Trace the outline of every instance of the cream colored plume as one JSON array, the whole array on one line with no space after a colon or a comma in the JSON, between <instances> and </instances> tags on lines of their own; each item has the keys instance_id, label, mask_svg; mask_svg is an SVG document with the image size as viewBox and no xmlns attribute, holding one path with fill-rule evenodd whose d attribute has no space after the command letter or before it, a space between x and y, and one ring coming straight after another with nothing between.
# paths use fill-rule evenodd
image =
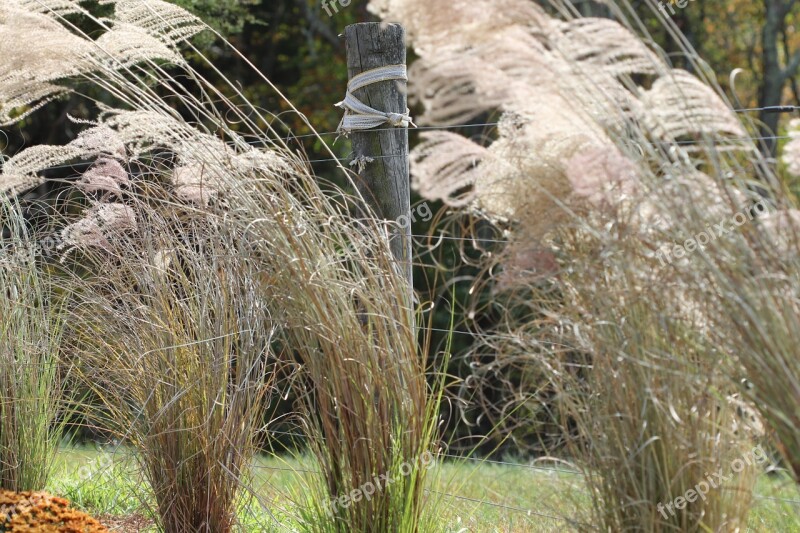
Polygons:
<instances>
[{"instance_id":1,"label":"cream colored plume","mask_svg":"<svg viewBox=\"0 0 800 533\"><path fill-rule=\"evenodd\" d=\"M668 140L706 135L713 137L744 137L746 133L738 119L732 112L717 96L712 89L686 71L675 69L668 74L659 78L653 85L651 90L643 92L641 99L643 103L641 119L648 130L661 139Z\"/></svg>"},{"instance_id":2,"label":"cream colored plume","mask_svg":"<svg viewBox=\"0 0 800 533\"><path fill-rule=\"evenodd\" d=\"M23 176L24 175L34 176L40 171L70 161L78 159L85 152L81 149L71 144L66 146L40 145L33 146L22 151L7 160L3 166L0 176L0 181L5 174Z\"/></svg>"},{"instance_id":3,"label":"cream colored plume","mask_svg":"<svg viewBox=\"0 0 800 533\"><path fill-rule=\"evenodd\" d=\"M474 192L472 188L486 165L491 163L483 160L488 156L488 149L460 135L444 132L427 132L422 134L423 141L417 146L412 155L410 163L413 179L412 184L425 198L441 200L452 206L461 206L473 202Z\"/></svg>"},{"instance_id":4,"label":"cream colored plume","mask_svg":"<svg viewBox=\"0 0 800 533\"><path fill-rule=\"evenodd\" d=\"M548 72L549 53L541 43L524 28L512 27L502 32L485 36L479 46L458 42L444 45L429 57L423 57L412 64L409 70L411 102L422 102L425 112L419 119L422 123L439 125L462 124L481 114L498 109L511 109L530 84L552 83L552 73Z\"/></svg>"},{"instance_id":5,"label":"cream colored plume","mask_svg":"<svg viewBox=\"0 0 800 533\"><path fill-rule=\"evenodd\" d=\"M0 126L7 126L23 118L67 90L55 84L57 80L87 72L91 67L92 43L72 33L56 20L44 14L33 12L11 0L6 0L0 6Z\"/></svg>"},{"instance_id":6,"label":"cream colored plume","mask_svg":"<svg viewBox=\"0 0 800 533\"><path fill-rule=\"evenodd\" d=\"M163 112L140 110L131 111L114 109L106 112L102 118L103 124L114 130L121 141L128 149L132 157L137 157L141 154L156 149L171 149L181 156L188 156L193 152L201 151L213 155L224 154L227 150L226 145L216 137L199 131L182 120Z\"/></svg>"},{"instance_id":7,"label":"cream colored plume","mask_svg":"<svg viewBox=\"0 0 800 533\"><path fill-rule=\"evenodd\" d=\"M99 125L91 127L79 134L77 138L66 145L38 145L27 148L6 160L0 171L0 194L11 192L16 194L23 191L22 187L30 188L44 182L37 174L47 169L68 163L86 159L95 159L107 156L122 160L126 159L127 152L123 141L114 130L105 125Z\"/></svg>"},{"instance_id":8,"label":"cream colored plume","mask_svg":"<svg viewBox=\"0 0 800 533\"><path fill-rule=\"evenodd\" d=\"M55 18L62 17L66 15L84 12L83 8L80 5L84 0L8 0L11 4L15 4L21 9L27 11L51 16Z\"/></svg>"},{"instance_id":9,"label":"cream colored plume","mask_svg":"<svg viewBox=\"0 0 800 533\"><path fill-rule=\"evenodd\" d=\"M10 195L17 195L29 190L41 184L44 180L38 177L39 176L14 174L4 171L0 176L0 193Z\"/></svg>"},{"instance_id":10,"label":"cream colored plume","mask_svg":"<svg viewBox=\"0 0 800 533\"><path fill-rule=\"evenodd\" d=\"M59 0L4 0L0 5L0 126L8 126L19 121L70 90L61 80L85 77L113 79L117 71L123 71L136 64L158 61L180 64L184 61L176 51L175 46L205 28L199 19L173 4L156 0L116 1L113 15L102 21L109 29L94 40L69 28L61 17L69 14L85 12L81 1ZM170 146L177 145L181 136L188 141L198 134L181 121L165 121L161 113L130 120L127 128L115 128L104 125L91 128L67 146L38 146L25 150L6 161L0 173L0 194L17 193L41 183L38 171L78 159L108 156L126 160L128 143L140 150L151 147L159 141L152 141L163 133L173 141Z\"/></svg>"},{"instance_id":11,"label":"cream colored plume","mask_svg":"<svg viewBox=\"0 0 800 533\"><path fill-rule=\"evenodd\" d=\"M176 46L205 28L201 21L182 8L159 0L144 0L109 2L115 4L114 14L101 22L110 29L94 40L71 29L61 17L72 13L85 12L80 1L60 0L4 0L0 5L0 126L7 126L20 120L70 89L59 84L60 80L90 75L104 75L128 68L135 64L155 61L182 62L182 57L175 51Z\"/></svg>"},{"instance_id":12,"label":"cream colored plume","mask_svg":"<svg viewBox=\"0 0 800 533\"><path fill-rule=\"evenodd\" d=\"M791 257L796 258L800 250L800 210L794 209L787 209L769 213L762 219L761 226L767 237L769 242L773 247L775 252L781 256L787 258Z\"/></svg>"},{"instance_id":13,"label":"cream colored plume","mask_svg":"<svg viewBox=\"0 0 800 533\"><path fill-rule=\"evenodd\" d=\"M115 23L137 28L168 45L172 46L188 39L207 28L205 24L197 17L174 4L161 0L102 0L101 4L115 4L114 19Z\"/></svg>"},{"instance_id":14,"label":"cream colored plume","mask_svg":"<svg viewBox=\"0 0 800 533\"><path fill-rule=\"evenodd\" d=\"M98 63L110 69L124 69L143 62L159 60L167 61L171 63L177 63L181 62L181 56L172 48L143 29L131 24L115 23L112 29L103 34L94 43L99 50L94 54Z\"/></svg>"},{"instance_id":15,"label":"cream colored plume","mask_svg":"<svg viewBox=\"0 0 800 533\"><path fill-rule=\"evenodd\" d=\"M746 136L736 116L714 91L688 72L673 69L634 32L611 19L550 16L530 0L371 0L370 9L387 20L403 22L419 59L410 67L410 97L425 108L420 124L454 125L499 112L504 118L495 140L483 150L472 141L449 135L429 135L412 156L413 185L424 197L440 199L453 206L461 205L468 199L487 215L532 223L534 219L555 220L555 211L576 203L610 206L636 200L632 197L644 191L633 174L647 159L621 151L618 140L629 135L632 124L641 129L633 139L671 143L704 137L721 140ZM676 152L686 151L674 144Z\"/></svg>"},{"instance_id":16,"label":"cream colored plume","mask_svg":"<svg viewBox=\"0 0 800 533\"><path fill-rule=\"evenodd\" d=\"M487 1L459 0L426 2L425 0L371 0L368 9L379 16L384 20L403 23L416 50L424 54L435 53L443 45L453 42L451 32L456 31L478 40L515 26L527 27L533 33L546 32L553 19L546 15L543 9L530 0L499 0ZM467 39L458 39L462 42Z\"/></svg>"},{"instance_id":17,"label":"cream colored plume","mask_svg":"<svg viewBox=\"0 0 800 533\"><path fill-rule=\"evenodd\" d=\"M241 153L237 153L230 147L223 144L216 153L180 152L182 164L173 169L171 179L176 196L183 201L207 207L212 200L235 184L259 179L265 176L271 178L290 173L291 169L287 161L273 151L251 148Z\"/></svg>"},{"instance_id":18,"label":"cream colored plume","mask_svg":"<svg viewBox=\"0 0 800 533\"><path fill-rule=\"evenodd\" d=\"M113 241L127 233L134 232L138 229L137 218L133 209L125 204L118 203L98 204L86 212L83 218L69 225L62 230L61 235L62 242L58 249L87 248L101 248L107 250L113 249Z\"/></svg>"},{"instance_id":19,"label":"cream colored plume","mask_svg":"<svg viewBox=\"0 0 800 533\"><path fill-rule=\"evenodd\" d=\"M668 69L654 52L647 47L644 42L629 30L613 20L602 18L580 18L555 24L553 26L558 29L551 34L554 45L567 61L578 63L582 65L592 65L604 69L606 73L616 76L624 74L664 74Z\"/></svg>"},{"instance_id":20,"label":"cream colored plume","mask_svg":"<svg viewBox=\"0 0 800 533\"><path fill-rule=\"evenodd\" d=\"M88 157L103 155L107 155L119 160L123 160L127 159L127 149L124 142L117 133L117 132L106 125L101 124L92 127L80 133L76 139L70 144L81 150L83 156Z\"/></svg>"},{"instance_id":21,"label":"cream colored plume","mask_svg":"<svg viewBox=\"0 0 800 533\"><path fill-rule=\"evenodd\" d=\"M573 196L574 191L567 172L567 165L574 156L589 150L595 151L616 152L616 148L601 129L592 127L579 115L571 111L564 101L553 94L538 102L531 102L522 113L506 113L500 122L498 139L489 146L488 151L494 164L484 166L475 181L476 206L489 215L520 222L533 234L542 235L566 217L564 206ZM546 128L529 127L529 124L547 124Z\"/></svg>"}]
</instances>

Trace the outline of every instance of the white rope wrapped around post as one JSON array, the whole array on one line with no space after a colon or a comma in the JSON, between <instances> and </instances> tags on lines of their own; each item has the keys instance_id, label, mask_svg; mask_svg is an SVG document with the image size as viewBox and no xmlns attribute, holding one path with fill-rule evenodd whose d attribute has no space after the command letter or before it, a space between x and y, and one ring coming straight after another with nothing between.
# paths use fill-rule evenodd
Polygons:
<instances>
[{"instance_id":1,"label":"white rope wrapped around post","mask_svg":"<svg viewBox=\"0 0 800 533\"><path fill-rule=\"evenodd\" d=\"M398 80L407 81L406 65L399 64L397 65L389 65L364 72L355 76L349 81L345 99L334 105L345 110L344 115L337 130L340 135L347 136L350 132L358 130L365 130L380 126L387 123L392 126L407 128L411 126L416 127L409 114L409 108L404 114L398 113L390 113L377 110L365 104L353 95L355 91L371 84L384 81Z\"/></svg>"}]
</instances>

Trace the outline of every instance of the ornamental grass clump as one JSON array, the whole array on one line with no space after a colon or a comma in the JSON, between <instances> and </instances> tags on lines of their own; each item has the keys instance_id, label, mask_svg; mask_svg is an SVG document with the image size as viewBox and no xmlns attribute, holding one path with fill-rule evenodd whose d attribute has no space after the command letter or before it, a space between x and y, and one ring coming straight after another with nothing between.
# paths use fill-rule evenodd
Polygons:
<instances>
[{"instance_id":1,"label":"ornamental grass clump","mask_svg":"<svg viewBox=\"0 0 800 533\"><path fill-rule=\"evenodd\" d=\"M421 521L431 518L423 509L425 469L418 458L430 452L435 435L433 425L437 417L437 397L426 386L424 355L418 354L413 315L406 306L408 285L396 269L384 232L371 221L354 220L345 213L352 200L342 196L339 203L328 200L316 186L306 182L302 202L311 208L301 209L287 192L265 182L258 184L255 193L237 195L237 211L248 223L242 238L259 258L265 275L260 288L275 321L281 325L281 344L292 351L291 359L299 365L305 386L299 391L308 416L303 423L321 473L307 488L311 493L301 496L308 507L301 528L306 531L416 531ZM375 485L375 477L391 477L395 482ZM354 495L351 503L332 505L333 501ZM369 483L370 496L358 498Z\"/></svg>"},{"instance_id":2,"label":"ornamental grass clump","mask_svg":"<svg viewBox=\"0 0 800 533\"><path fill-rule=\"evenodd\" d=\"M41 171L55 165L87 160L93 165L75 183L76 201L54 231L58 242L57 266L73 293L67 345L83 379L103 403L98 413L118 436L131 442L153 493L157 524L168 532L228 531L236 525L235 504L248 476L248 465L264 404L287 384L274 382L276 373L295 376L302 385L297 411L322 474L313 499L303 502L303 527L309 530L417 531L423 514L424 468L415 468L367 500L329 513L326 502L352 492L377 475L396 475L404 464L415 464L431 444L437 403L430 401L404 280L396 273L388 243L388 227L371 217L357 219L351 213L368 213L363 201L317 179L273 125L278 121L253 103L191 44L192 36L209 28L188 12L163 0L114 0L104 17L92 15L91 2L11 0L0 6L0 43L24 33L32 40L28 50L4 47L0 62L19 75L0 79L0 124L13 123L71 90L76 79L105 92L98 114L73 141L63 146L34 146L8 158L0 174L0 192L18 192L42 182ZM188 47L213 75L208 79L182 58ZM90 37L72 22L77 13L97 27Z\"/></svg>"},{"instance_id":3,"label":"ornamental grass clump","mask_svg":"<svg viewBox=\"0 0 800 533\"><path fill-rule=\"evenodd\" d=\"M44 489L59 442L67 407L65 385L69 372L67 365L61 365L60 345L64 323L60 298L53 289L52 282L39 270L36 238L26 228L19 204L0 199L0 226L7 232L0 241L0 487L15 491Z\"/></svg>"},{"instance_id":4,"label":"ornamental grass clump","mask_svg":"<svg viewBox=\"0 0 800 533\"><path fill-rule=\"evenodd\" d=\"M755 476L764 465L751 465L705 498L662 515L658 504L669 504L705 478L706 469L727 469L733 460L772 434L790 465L796 465L797 389L797 358L791 356L798 282L791 274L795 204L748 134L757 130L734 113L722 92L671 21L662 20L681 47L691 71L675 68L642 32L644 26L628 1L607 2L612 18L580 17L568 2L552 1L547 9L527 0L437 2L413 0L372 0L370 7L385 18L405 23L419 59L410 67L410 96L425 107L419 124L448 127L496 113L498 126L490 135L469 138L451 131L430 131L412 153L412 184L425 196L488 218L510 244L486 257L487 271L497 274L493 307L503 324L474 351L475 379L491 378L510 386L501 403L505 412L535 413L537 426L560 427L562 434L548 438L551 454L563 454L583 472L593 503L583 522L602 530L728 530L745 527ZM509 415L502 426L518 433L525 421ZM496 390L477 383L472 390ZM485 357L497 345L506 349Z\"/></svg>"},{"instance_id":5,"label":"ornamental grass clump","mask_svg":"<svg viewBox=\"0 0 800 533\"><path fill-rule=\"evenodd\" d=\"M268 311L257 292L258 272L239 255L232 237L218 231L206 216L185 214L182 219L161 219L145 210L137 215L137 231L124 243L118 242L113 256L97 256L100 269L82 285L71 318L70 337L81 377L102 403L102 423L135 447L137 459L153 493L159 525L166 531L230 531L236 521L236 506L241 482L249 477L248 467L256 451L255 438L271 388L276 363L269 350L275 332ZM90 262L91 252L83 260Z\"/></svg>"},{"instance_id":6,"label":"ornamental grass clump","mask_svg":"<svg viewBox=\"0 0 800 533\"><path fill-rule=\"evenodd\" d=\"M746 527L757 477L769 463L753 460L734 472L731 465L763 442L763 428L740 412L745 403L735 400L737 389L719 360L725 355L709 338L704 321L704 306L688 300L675 307L664 301L665 294L674 295L686 285L661 275L639 252L639 241L627 242L620 236L597 247L602 253L581 249L581 261L559 277L567 293L566 304L543 310L558 318L538 340L530 331L524 336L540 364L549 366L552 386L557 393L562 426L575 428L565 439L565 453L581 470L593 500L589 521L607 530L644 529L650 531L731 531ZM553 346L569 346L582 355L579 365L551 350ZM678 507L671 504L705 482L705 493ZM711 472L725 475L715 486L708 486L707 478Z\"/></svg>"}]
</instances>

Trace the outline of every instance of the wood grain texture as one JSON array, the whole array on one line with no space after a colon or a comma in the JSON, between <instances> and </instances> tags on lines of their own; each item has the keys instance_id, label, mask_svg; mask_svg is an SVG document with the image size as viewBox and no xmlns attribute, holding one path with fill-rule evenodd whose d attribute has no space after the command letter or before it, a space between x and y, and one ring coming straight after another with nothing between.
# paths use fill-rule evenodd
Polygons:
<instances>
[{"instance_id":1,"label":"wood grain texture","mask_svg":"<svg viewBox=\"0 0 800 533\"><path fill-rule=\"evenodd\" d=\"M402 224L391 235L391 249L410 286L412 286L410 202L410 190L408 152L408 131L404 128L389 128L388 124L374 130L353 132L351 136L354 159L364 156L374 158L359 174L355 181L364 199L380 218ZM383 66L406 63L405 29L399 24L361 23L346 26L345 37L349 80L362 72ZM407 108L406 82L398 80L375 83L355 92L354 96L374 109L388 112L405 113Z\"/></svg>"}]
</instances>

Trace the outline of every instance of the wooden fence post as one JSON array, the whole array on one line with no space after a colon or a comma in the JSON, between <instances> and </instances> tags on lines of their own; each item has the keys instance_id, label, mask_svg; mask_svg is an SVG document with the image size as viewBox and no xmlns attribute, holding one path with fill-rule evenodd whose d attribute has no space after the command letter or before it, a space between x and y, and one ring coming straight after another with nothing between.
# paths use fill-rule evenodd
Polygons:
<instances>
[{"instance_id":1,"label":"wooden fence post","mask_svg":"<svg viewBox=\"0 0 800 533\"><path fill-rule=\"evenodd\" d=\"M383 219L397 223L390 238L391 250L412 291L413 287L412 268L410 192L408 152L408 129L385 124L373 130L354 131L350 134L354 160L362 163L352 166L358 176L355 180L361 194L377 215ZM348 73L349 80L363 72L390 65L406 65L405 29L399 24L385 24L376 22L352 24L346 27L345 33ZM376 82L354 91L353 95L366 105L383 112L403 114L407 112L406 82L399 80Z\"/></svg>"}]
</instances>

